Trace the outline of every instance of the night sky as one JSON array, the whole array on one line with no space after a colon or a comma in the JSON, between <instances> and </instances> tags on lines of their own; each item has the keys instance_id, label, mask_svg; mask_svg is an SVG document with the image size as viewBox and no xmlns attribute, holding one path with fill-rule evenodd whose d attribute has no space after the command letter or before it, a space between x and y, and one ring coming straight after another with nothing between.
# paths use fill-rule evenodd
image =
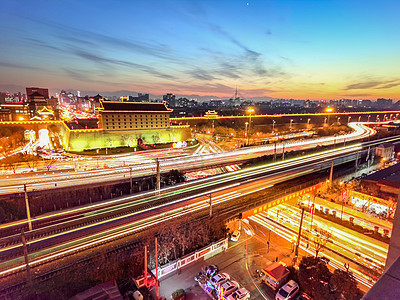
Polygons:
<instances>
[{"instance_id":1,"label":"night sky","mask_svg":"<svg viewBox=\"0 0 400 300\"><path fill-rule=\"evenodd\" d=\"M161 95L168 92L179 94L215 95L221 97L232 97L237 86L242 97L279 97L301 99L364 98L374 99L381 97L400 98L400 1L383 0L339 1L310 0L242 1L237 0L221 1L158 1L146 0L114 1L0 0L0 84L98 91L128 90Z\"/></svg>"}]
</instances>

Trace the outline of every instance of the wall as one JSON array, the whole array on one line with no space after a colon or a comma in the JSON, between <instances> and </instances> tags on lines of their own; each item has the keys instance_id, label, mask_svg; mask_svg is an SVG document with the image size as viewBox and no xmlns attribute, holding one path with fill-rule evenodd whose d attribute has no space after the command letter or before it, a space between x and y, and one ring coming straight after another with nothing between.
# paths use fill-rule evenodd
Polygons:
<instances>
[{"instance_id":1,"label":"wall","mask_svg":"<svg viewBox=\"0 0 400 300\"><path fill-rule=\"evenodd\" d=\"M67 150L77 152L92 149L103 148L126 147L137 147L137 141L140 137L145 143L158 144L182 141L186 141L190 139L190 128L183 126L173 126L169 128L145 130L114 131L92 130L75 130L70 131L69 142L67 146Z\"/></svg>"}]
</instances>

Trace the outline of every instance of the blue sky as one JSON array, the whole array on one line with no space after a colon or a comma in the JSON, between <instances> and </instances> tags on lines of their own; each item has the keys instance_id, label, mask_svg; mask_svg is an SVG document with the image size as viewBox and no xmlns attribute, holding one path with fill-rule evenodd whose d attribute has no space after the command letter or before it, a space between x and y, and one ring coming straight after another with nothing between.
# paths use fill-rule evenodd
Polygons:
<instances>
[{"instance_id":1,"label":"blue sky","mask_svg":"<svg viewBox=\"0 0 400 300\"><path fill-rule=\"evenodd\" d=\"M356 98L399 97L400 87L400 40L399 36L400 20L398 16L400 1L326 1L322 0L294 1L277 0L243 1L238 0L224 1L99 1L26 1L0 0L0 82L4 85L39 86L43 87L103 91L130 90L160 95L165 93L232 96L236 86L243 97L254 97L259 96L322 99L349 97Z\"/></svg>"}]
</instances>

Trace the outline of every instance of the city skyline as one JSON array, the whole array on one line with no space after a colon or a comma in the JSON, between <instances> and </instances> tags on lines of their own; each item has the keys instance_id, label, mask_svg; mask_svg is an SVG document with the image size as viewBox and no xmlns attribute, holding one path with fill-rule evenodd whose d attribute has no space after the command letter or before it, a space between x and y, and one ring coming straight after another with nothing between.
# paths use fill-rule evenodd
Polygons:
<instances>
[{"instance_id":1,"label":"city skyline","mask_svg":"<svg viewBox=\"0 0 400 300\"><path fill-rule=\"evenodd\" d=\"M214 95L220 97L231 97L237 86L243 98L262 97L308 99L367 98L373 99L383 97L399 99L400 86L398 49L400 45L396 32L400 22L396 16L400 3L393 1L386 1L378 5L376 1L311 1L138 1L134 2L80 1L49 2L45 1L4 1L0 3L0 20L3 34L0 49L1 56L0 63L2 85L45 86L51 88L109 91L125 90L140 91L158 95L169 92L186 95Z\"/></svg>"}]
</instances>

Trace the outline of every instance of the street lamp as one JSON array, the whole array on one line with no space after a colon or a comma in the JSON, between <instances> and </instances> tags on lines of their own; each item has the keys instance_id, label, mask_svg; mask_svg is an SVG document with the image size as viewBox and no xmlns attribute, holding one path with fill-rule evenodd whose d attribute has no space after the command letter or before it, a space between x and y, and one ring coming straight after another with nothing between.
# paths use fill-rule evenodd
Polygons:
<instances>
[{"instance_id":1,"label":"street lamp","mask_svg":"<svg viewBox=\"0 0 400 300\"><path fill-rule=\"evenodd\" d=\"M367 123L368 121L369 123L371 115L368 115Z\"/></svg>"},{"instance_id":2,"label":"street lamp","mask_svg":"<svg viewBox=\"0 0 400 300\"><path fill-rule=\"evenodd\" d=\"M309 126L310 122L310 118L308 118L307 123Z\"/></svg>"},{"instance_id":3,"label":"street lamp","mask_svg":"<svg viewBox=\"0 0 400 300\"><path fill-rule=\"evenodd\" d=\"M250 123L246 122L245 123L245 141L247 138L247 145L249 141L248 140L248 124Z\"/></svg>"},{"instance_id":4,"label":"street lamp","mask_svg":"<svg viewBox=\"0 0 400 300\"><path fill-rule=\"evenodd\" d=\"M272 120L273 124L272 122L272 132L274 132L275 125L276 121L274 120Z\"/></svg>"},{"instance_id":5,"label":"street lamp","mask_svg":"<svg viewBox=\"0 0 400 300\"><path fill-rule=\"evenodd\" d=\"M361 120L361 116L359 116L358 121L359 123Z\"/></svg>"},{"instance_id":6,"label":"street lamp","mask_svg":"<svg viewBox=\"0 0 400 300\"><path fill-rule=\"evenodd\" d=\"M248 115L249 113L249 123L248 134L247 138L248 136L248 145L249 143L249 135L251 132L251 119L252 113L256 112L255 111L254 108L250 107L247 110Z\"/></svg>"},{"instance_id":7,"label":"street lamp","mask_svg":"<svg viewBox=\"0 0 400 300\"><path fill-rule=\"evenodd\" d=\"M337 123L340 123L340 117L341 116L337 117Z\"/></svg>"},{"instance_id":8,"label":"street lamp","mask_svg":"<svg viewBox=\"0 0 400 300\"><path fill-rule=\"evenodd\" d=\"M292 125L293 119L291 119L290 122L290 130L292 130Z\"/></svg>"},{"instance_id":9,"label":"street lamp","mask_svg":"<svg viewBox=\"0 0 400 300\"><path fill-rule=\"evenodd\" d=\"M348 116L348 123L350 123L351 117L352 116Z\"/></svg>"},{"instance_id":10,"label":"street lamp","mask_svg":"<svg viewBox=\"0 0 400 300\"><path fill-rule=\"evenodd\" d=\"M326 111L328 114L328 127L329 125L330 115L333 111L333 108L332 107L328 107L326 110Z\"/></svg>"}]
</instances>

